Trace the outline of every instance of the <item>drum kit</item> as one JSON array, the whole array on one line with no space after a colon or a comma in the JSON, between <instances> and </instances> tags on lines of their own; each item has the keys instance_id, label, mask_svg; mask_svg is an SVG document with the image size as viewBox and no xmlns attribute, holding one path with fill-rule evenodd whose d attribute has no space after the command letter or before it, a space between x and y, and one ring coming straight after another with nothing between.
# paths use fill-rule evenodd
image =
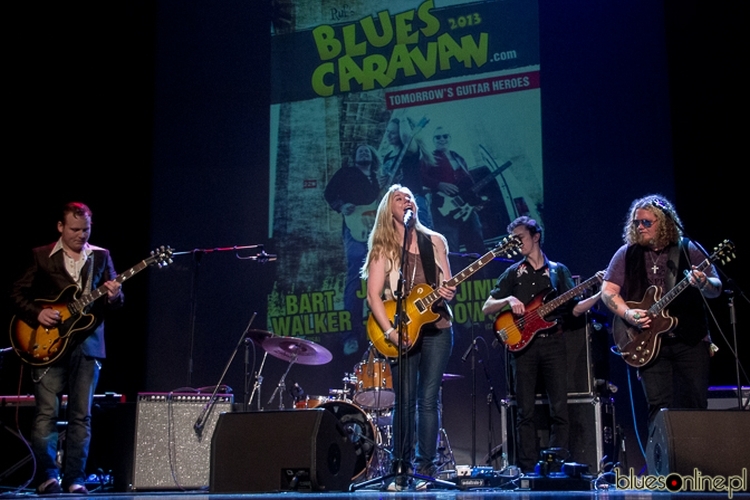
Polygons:
<instances>
[{"instance_id":1,"label":"drum kit","mask_svg":"<svg viewBox=\"0 0 750 500\"><path fill-rule=\"evenodd\" d=\"M352 373L344 373L342 388L329 388L329 395L307 395L297 384L289 392L294 399L293 410L323 409L332 412L354 444L357 459L352 480L358 482L383 475L390 471L393 434L392 415L396 397L394 392L390 363L385 359L376 357L374 348L369 350L368 356L355 365ZM325 347L304 338L292 337L280 337L264 330L250 330L246 337L261 347L265 352L263 364L267 355L286 361L288 365L268 403L270 405L278 395L280 409L284 409L283 396L287 392L285 380L293 364L312 365L323 365L331 361L333 356ZM249 402L251 403L262 379L259 374ZM441 439L448 440L441 425ZM449 377L461 377L461 375L446 375Z\"/></svg>"},{"instance_id":2,"label":"drum kit","mask_svg":"<svg viewBox=\"0 0 750 500\"><path fill-rule=\"evenodd\" d=\"M363 480L382 474L390 468L390 450L392 446L392 411L395 400L390 366L386 359L376 358L371 351L368 358L355 365L353 373L344 374L342 388L331 388L328 395L307 395L297 386L289 391L294 400L293 408L297 410L322 409L329 411L335 416L354 444L357 459L353 481ZM268 403L270 404L278 397L280 409L284 409L283 396L287 393L285 380L293 364L322 365L332 361L332 354L324 347L307 339L295 337L280 337L262 330L250 330L246 337L264 349L265 354L286 361L288 365ZM258 376L251 400L254 396L262 377Z\"/></svg>"}]
</instances>

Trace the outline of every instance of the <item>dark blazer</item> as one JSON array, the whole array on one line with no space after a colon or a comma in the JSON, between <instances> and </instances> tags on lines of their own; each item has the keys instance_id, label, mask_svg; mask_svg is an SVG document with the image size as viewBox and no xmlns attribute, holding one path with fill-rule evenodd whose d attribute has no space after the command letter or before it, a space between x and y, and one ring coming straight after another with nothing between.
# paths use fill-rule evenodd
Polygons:
<instances>
[{"instance_id":1,"label":"dark blazer","mask_svg":"<svg viewBox=\"0 0 750 500\"><path fill-rule=\"evenodd\" d=\"M76 283L65 268L63 252L59 251L49 256L56 243L32 249L32 261L21 278L14 283L11 297L16 315L30 326L36 328L39 324L37 318L43 308L42 304L36 303L36 299L55 300L63 290ZM121 306L123 302L122 292L111 304L106 297L102 297L93 303L86 312L95 315L96 321L87 336L81 331L83 354L98 358L104 358L106 354L104 339L104 317L107 310ZM91 281L92 289L96 289L105 282L114 279L117 275L108 250L91 245L93 250L88 259L93 259L93 266L87 263L82 270L82 282L85 286L89 281L89 272L93 273ZM65 297L70 300L69 294Z\"/></svg>"}]
</instances>

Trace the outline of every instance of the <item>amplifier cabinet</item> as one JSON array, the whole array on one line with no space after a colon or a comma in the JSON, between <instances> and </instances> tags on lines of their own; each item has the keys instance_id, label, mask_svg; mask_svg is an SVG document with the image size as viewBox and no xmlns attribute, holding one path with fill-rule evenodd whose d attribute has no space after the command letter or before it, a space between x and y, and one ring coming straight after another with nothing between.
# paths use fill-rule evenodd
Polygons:
<instances>
[{"instance_id":1,"label":"amplifier cabinet","mask_svg":"<svg viewBox=\"0 0 750 500\"><path fill-rule=\"evenodd\" d=\"M589 465L590 472L594 473L598 471L603 460L611 462L616 460L617 447L615 431L615 422L614 401L610 398L595 397L569 398L568 405L570 430L569 435L569 447L570 455L566 461L573 461ZM503 450L511 464L516 464L516 402L514 398L508 398L501 401ZM549 442L550 426L549 406L547 398L538 398L536 402L534 421L536 428L538 450L546 448Z\"/></svg>"},{"instance_id":2,"label":"amplifier cabinet","mask_svg":"<svg viewBox=\"0 0 750 500\"><path fill-rule=\"evenodd\" d=\"M213 407L207 415L202 432L200 434L193 428L211 399L210 395L187 393L139 393L137 402L135 444L132 490L175 490L208 488L209 482L211 441L219 414L232 411L233 395L217 395Z\"/></svg>"}]
</instances>

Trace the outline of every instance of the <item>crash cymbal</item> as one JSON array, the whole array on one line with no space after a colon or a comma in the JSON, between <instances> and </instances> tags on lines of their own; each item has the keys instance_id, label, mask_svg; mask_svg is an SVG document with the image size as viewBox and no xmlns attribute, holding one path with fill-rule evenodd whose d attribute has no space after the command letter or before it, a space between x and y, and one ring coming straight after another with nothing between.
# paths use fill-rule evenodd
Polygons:
<instances>
[{"instance_id":1,"label":"crash cymbal","mask_svg":"<svg viewBox=\"0 0 750 500\"><path fill-rule=\"evenodd\" d=\"M296 363L306 365L320 365L328 363L332 360L332 354L325 348L311 341L300 338L292 337L269 337L263 341L262 345L263 349L271 355L280 359L290 362L296 358Z\"/></svg>"},{"instance_id":2,"label":"crash cymbal","mask_svg":"<svg viewBox=\"0 0 750 500\"><path fill-rule=\"evenodd\" d=\"M274 336L272 332L256 329L252 329L247 332L246 338L250 339L258 345L262 346L264 340Z\"/></svg>"},{"instance_id":3,"label":"crash cymbal","mask_svg":"<svg viewBox=\"0 0 750 500\"><path fill-rule=\"evenodd\" d=\"M464 376L459 374L455 374L445 373L442 377L442 381L455 380L459 379L464 378Z\"/></svg>"}]
</instances>

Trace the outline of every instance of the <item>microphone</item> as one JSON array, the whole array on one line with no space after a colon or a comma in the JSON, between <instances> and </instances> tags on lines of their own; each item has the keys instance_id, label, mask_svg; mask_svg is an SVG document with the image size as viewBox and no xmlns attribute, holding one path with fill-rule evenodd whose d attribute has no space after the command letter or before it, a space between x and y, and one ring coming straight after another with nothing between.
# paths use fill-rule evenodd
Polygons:
<instances>
[{"instance_id":1,"label":"microphone","mask_svg":"<svg viewBox=\"0 0 750 500\"><path fill-rule=\"evenodd\" d=\"M466 362L467 359L472 350L475 348L476 344L476 339L474 339L470 344L469 346L461 358L462 362Z\"/></svg>"},{"instance_id":2,"label":"microphone","mask_svg":"<svg viewBox=\"0 0 750 500\"><path fill-rule=\"evenodd\" d=\"M403 222L405 227L411 227L413 221L414 215L414 213L412 209L407 209L404 214Z\"/></svg>"},{"instance_id":3,"label":"microphone","mask_svg":"<svg viewBox=\"0 0 750 500\"><path fill-rule=\"evenodd\" d=\"M251 260L254 260L263 264L268 262L275 261L277 260L277 256L273 254L269 254L264 251L266 250L261 250L258 254L258 255L251 257Z\"/></svg>"}]
</instances>

